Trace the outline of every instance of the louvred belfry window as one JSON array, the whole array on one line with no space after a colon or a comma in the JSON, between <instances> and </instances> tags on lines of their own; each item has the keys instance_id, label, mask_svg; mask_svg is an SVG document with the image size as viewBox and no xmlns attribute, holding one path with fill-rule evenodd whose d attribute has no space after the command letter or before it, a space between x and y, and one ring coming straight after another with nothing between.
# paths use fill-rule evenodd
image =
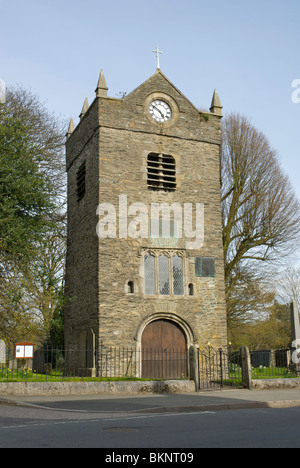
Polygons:
<instances>
[{"instance_id":1,"label":"louvred belfry window","mask_svg":"<svg viewBox=\"0 0 300 468\"><path fill-rule=\"evenodd\" d=\"M84 198L86 190L86 166L85 161L80 167L77 173L77 200L78 202Z\"/></svg>"},{"instance_id":2,"label":"louvred belfry window","mask_svg":"<svg viewBox=\"0 0 300 468\"><path fill-rule=\"evenodd\" d=\"M147 160L147 180L148 188L151 190L176 191L176 169L175 160L172 156L163 154L149 153Z\"/></svg>"}]
</instances>

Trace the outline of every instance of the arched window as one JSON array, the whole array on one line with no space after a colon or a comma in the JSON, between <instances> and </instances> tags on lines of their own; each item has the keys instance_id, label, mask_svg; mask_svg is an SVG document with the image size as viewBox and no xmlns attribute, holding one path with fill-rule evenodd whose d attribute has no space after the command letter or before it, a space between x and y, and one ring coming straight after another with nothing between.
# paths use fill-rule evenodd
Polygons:
<instances>
[{"instance_id":1,"label":"arched window","mask_svg":"<svg viewBox=\"0 0 300 468\"><path fill-rule=\"evenodd\" d=\"M150 295L156 294L155 268L155 257L150 254L147 254L144 258L144 268L145 290L145 294Z\"/></svg>"},{"instance_id":2,"label":"arched window","mask_svg":"<svg viewBox=\"0 0 300 468\"><path fill-rule=\"evenodd\" d=\"M189 283L188 288L188 292L189 296L193 296L194 294L194 285L191 283Z\"/></svg>"},{"instance_id":3,"label":"arched window","mask_svg":"<svg viewBox=\"0 0 300 468\"><path fill-rule=\"evenodd\" d=\"M177 254L168 253L168 255L161 253L155 256L147 253L144 258L144 269L145 291L145 295L176 295L174 296L184 295L183 257Z\"/></svg>"},{"instance_id":4,"label":"arched window","mask_svg":"<svg viewBox=\"0 0 300 468\"><path fill-rule=\"evenodd\" d=\"M127 286L127 293L132 294L134 293L134 282L132 281L128 281Z\"/></svg>"},{"instance_id":5,"label":"arched window","mask_svg":"<svg viewBox=\"0 0 300 468\"><path fill-rule=\"evenodd\" d=\"M159 294L165 295L169 295L170 293L169 269L169 259L166 255L162 254L163 255L160 255L158 259L159 269Z\"/></svg>"},{"instance_id":6,"label":"arched window","mask_svg":"<svg viewBox=\"0 0 300 468\"><path fill-rule=\"evenodd\" d=\"M172 264L173 284L173 289L174 295L182 295L184 294L183 287L183 262L181 257L177 255L176 255L172 257Z\"/></svg>"}]
</instances>

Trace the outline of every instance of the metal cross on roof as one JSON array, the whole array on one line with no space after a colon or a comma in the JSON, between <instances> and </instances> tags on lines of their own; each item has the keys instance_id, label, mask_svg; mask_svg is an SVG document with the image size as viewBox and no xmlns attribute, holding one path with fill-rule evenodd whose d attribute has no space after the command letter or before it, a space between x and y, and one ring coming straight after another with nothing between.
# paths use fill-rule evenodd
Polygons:
<instances>
[{"instance_id":1,"label":"metal cross on roof","mask_svg":"<svg viewBox=\"0 0 300 468\"><path fill-rule=\"evenodd\" d=\"M160 69L160 65L159 56L161 54L163 54L163 52L159 50L158 45L155 50L151 51L154 53L156 53L157 63L157 69Z\"/></svg>"}]
</instances>

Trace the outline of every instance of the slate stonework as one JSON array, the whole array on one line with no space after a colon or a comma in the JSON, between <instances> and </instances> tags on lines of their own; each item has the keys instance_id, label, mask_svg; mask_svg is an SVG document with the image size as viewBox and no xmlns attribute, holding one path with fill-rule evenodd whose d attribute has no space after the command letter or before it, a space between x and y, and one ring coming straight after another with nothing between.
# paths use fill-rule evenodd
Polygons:
<instances>
[{"instance_id":1,"label":"slate stonework","mask_svg":"<svg viewBox=\"0 0 300 468\"><path fill-rule=\"evenodd\" d=\"M219 156L221 137L219 108L212 108L213 112L204 113L197 110L158 69L152 77L123 99L109 98L104 88L81 117L80 123L68 137L66 145L66 155L68 178L68 239L66 281L67 301L65 317L66 348L79 349L82 345L84 333L93 334L96 348L102 343L108 346L141 347L141 338L145 326L154 319L166 319L175 321L185 331L188 347L192 344L205 346L208 342L217 347L225 346L227 338L224 287L224 273L220 201ZM186 249L186 239L168 241L144 239L120 239L118 230L116 238L98 239L96 228L99 218L96 213L98 205L103 202L114 204L118 215L119 195L126 195L128 206L139 201L150 208L150 203L181 203L204 204L204 244L200 250ZM181 252L184 268L184 296L144 295L144 254L151 250L155 254ZM176 190L171 192L149 190L147 183L147 156L151 153L172 155L176 164ZM165 124L157 124L147 111L149 102L159 97L172 104L172 120ZM197 277L195 273L195 256L215 258L216 277ZM86 166L86 194L78 203L76 190L78 170L84 162ZM133 293L128 292L128 281L133 283ZM193 295L189 295L189 285L193 286Z\"/></svg>"}]
</instances>

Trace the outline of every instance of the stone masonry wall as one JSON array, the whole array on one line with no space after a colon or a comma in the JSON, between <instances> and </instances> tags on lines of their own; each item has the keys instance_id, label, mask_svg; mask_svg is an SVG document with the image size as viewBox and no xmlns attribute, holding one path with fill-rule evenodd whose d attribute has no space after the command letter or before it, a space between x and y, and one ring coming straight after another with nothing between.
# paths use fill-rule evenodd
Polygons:
<instances>
[{"instance_id":1,"label":"stone masonry wall","mask_svg":"<svg viewBox=\"0 0 300 468\"><path fill-rule=\"evenodd\" d=\"M168 318L177 322L185 330L189 344L226 346L226 322L219 175L219 153L221 140L220 117L214 114L202 114L159 71L124 99L96 98L67 142L68 198L68 224L67 287L68 302L66 313L66 345L72 347L79 347L81 331L92 329L96 336L96 346L101 342L108 346L139 346L143 329L153 318ZM204 203L204 244L200 250L186 249L186 239L173 240L165 243L161 240L119 238L119 231L115 239L98 239L96 232L97 220L96 211L99 203L110 203L115 206L118 221L120 195L126 195L128 205L142 201L150 210L150 203L192 203L194 207L193 227L195 224L195 203ZM151 249L155 252L162 251L180 251L183 257L185 294L181 296L145 296L144 291L144 254ZM172 155L176 162L176 176L177 188L175 192L152 191L147 188L147 155L152 152ZM150 100L159 97L164 98L172 104L173 120L166 124L158 124L149 116L147 111ZM215 258L216 276L212 278L201 278L195 276L195 256ZM86 195L79 203L76 199L76 175L82 161L86 161ZM134 294L127 293L128 280L134 283ZM188 296L188 286L191 282L194 287L194 295ZM129 216L128 223L134 218Z\"/></svg>"}]
</instances>

